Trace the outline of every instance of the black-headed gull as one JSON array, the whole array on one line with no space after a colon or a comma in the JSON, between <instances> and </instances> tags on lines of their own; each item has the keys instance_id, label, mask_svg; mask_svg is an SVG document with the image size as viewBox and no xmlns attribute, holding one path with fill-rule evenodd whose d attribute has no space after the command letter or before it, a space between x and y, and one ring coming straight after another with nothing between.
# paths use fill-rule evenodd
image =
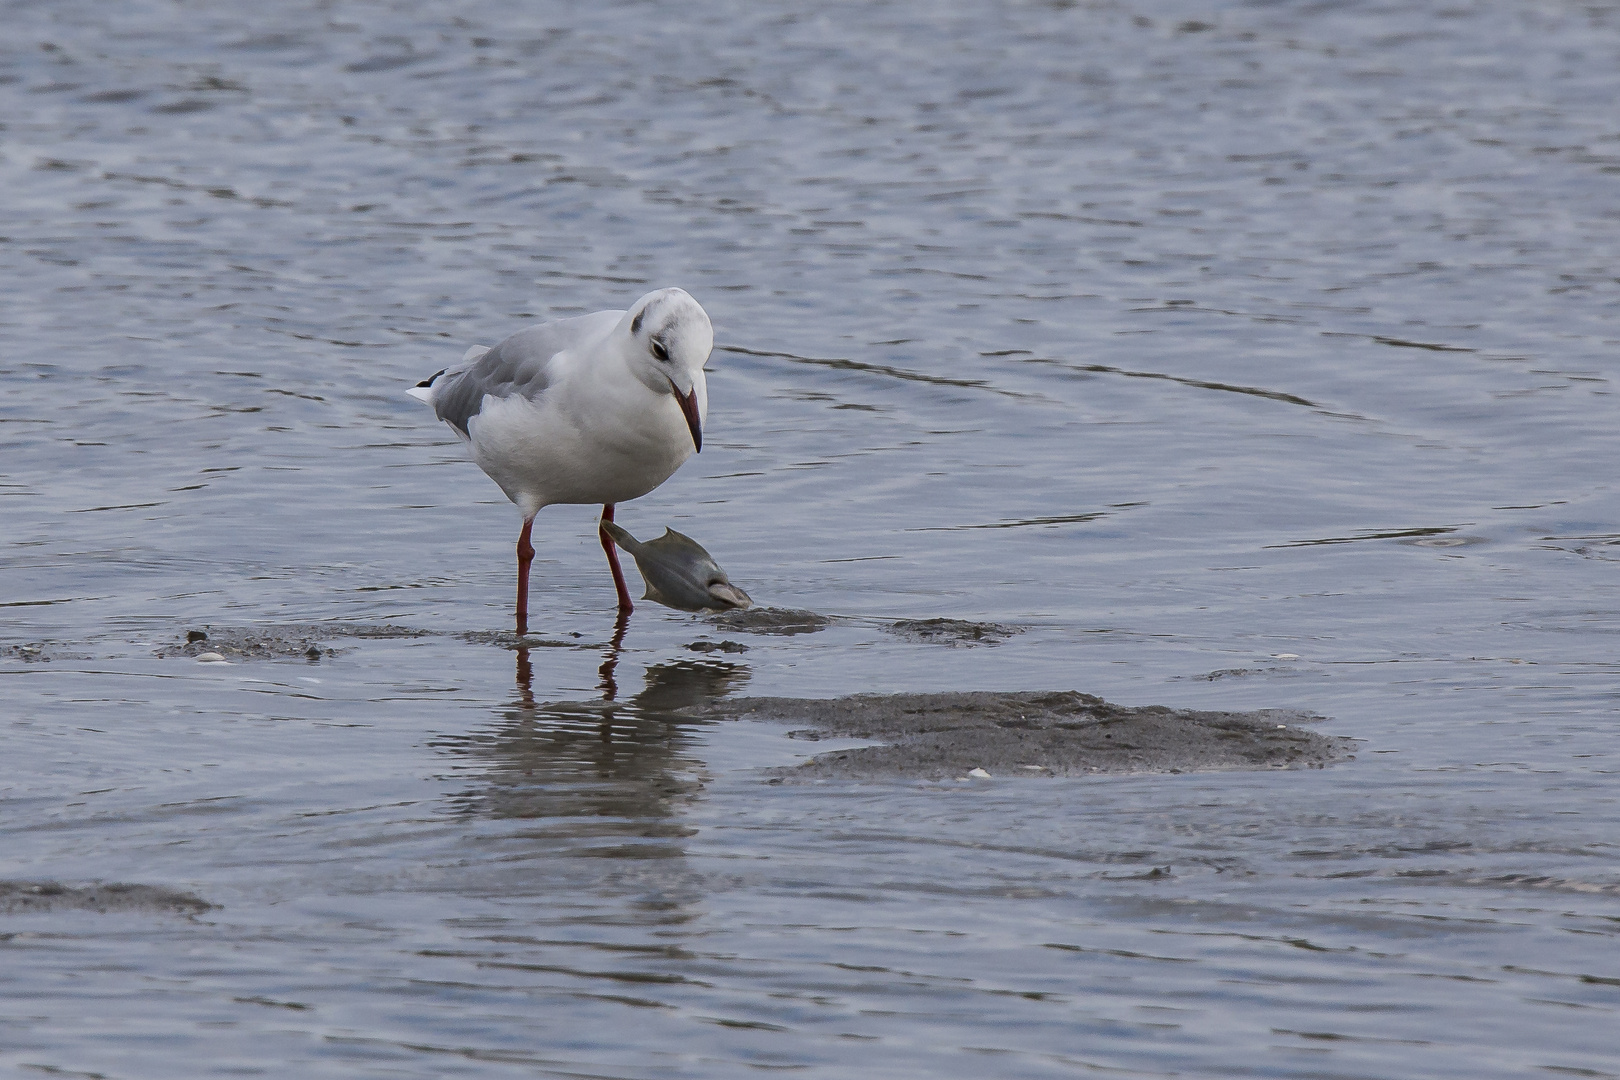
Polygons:
<instances>
[{"instance_id":1,"label":"black-headed gull","mask_svg":"<svg viewBox=\"0 0 1620 1080\"><path fill-rule=\"evenodd\" d=\"M663 483L701 445L707 398L703 367L713 347L713 330L705 310L680 288L664 288L644 295L626 311L612 310L544 323L516 332L492 348L471 347L458 365L442 370L407 390L410 395L430 404L471 448L475 461L522 511L523 522L518 544L517 633L527 634L527 599L533 518L549 504L603 504L602 521L612 522L615 504L642 496ZM622 615L633 609L611 536L598 529L611 568Z\"/></svg>"}]
</instances>

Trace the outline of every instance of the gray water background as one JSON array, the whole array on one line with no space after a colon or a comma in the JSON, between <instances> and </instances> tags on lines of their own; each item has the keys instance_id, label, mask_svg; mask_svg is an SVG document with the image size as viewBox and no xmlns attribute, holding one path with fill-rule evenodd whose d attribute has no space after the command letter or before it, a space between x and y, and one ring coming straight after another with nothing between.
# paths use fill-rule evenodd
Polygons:
<instances>
[{"instance_id":1,"label":"gray water background","mask_svg":"<svg viewBox=\"0 0 1620 1080\"><path fill-rule=\"evenodd\" d=\"M219 906L201 914L62 912L0 915L0 1063L22 1076L576 1077L1620 1076L1620 887L1614 749L1620 672L1620 512L1615 385L1620 282L1620 7L1608 2L1068 3L119 3L0 4L0 878L132 882L190 891ZM705 452L619 519L640 536L671 525L700 539L759 602L843 616L821 634L745 638L747 654L693 654L707 623L642 604L616 658L617 709L602 702L613 600L588 508L549 508L538 523L532 672L487 635L509 627L517 514L403 386L535 319L617 306L669 283L696 294L718 328ZM1316 710L1326 732L1364 740L1356 760L1324 771L797 787L762 783L760 769L817 749L757 724L672 725L659 710L726 691L814 697L866 690L1075 688L1130 705ZM324 660L211 665L155 654L194 626L409 625L432 636L355 640ZM942 616L1019 624L1026 632L988 648L916 644L885 631L889 619Z\"/></svg>"}]
</instances>

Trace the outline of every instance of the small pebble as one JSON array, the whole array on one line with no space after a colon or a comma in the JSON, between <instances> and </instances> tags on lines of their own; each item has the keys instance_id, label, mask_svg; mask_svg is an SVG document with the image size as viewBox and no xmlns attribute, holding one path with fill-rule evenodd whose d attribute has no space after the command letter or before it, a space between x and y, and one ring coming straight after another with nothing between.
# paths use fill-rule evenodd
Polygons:
<instances>
[{"instance_id":1,"label":"small pebble","mask_svg":"<svg viewBox=\"0 0 1620 1080\"><path fill-rule=\"evenodd\" d=\"M1277 654L1273 654L1273 658L1281 660L1296 660L1300 658L1298 654L1290 653L1281 653Z\"/></svg>"},{"instance_id":2,"label":"small pebble","mask_svg":"<svg viewBox=\"0 0 1620 1080\"><path fill-rule=\"evenodd\" d=\"M976 767L968 772L968 777L979 778L990 778L991 774L982 768Z\"/></svg>"},{"instance_id":3,"label":"small pebble","mask_svg":"<svg viewBox=\"0 0 1620 1080\"><path fill-rule=\"evenodd\" d=\"M198 655L196 659L200 663L229 663L223 655L216 652L209 652Z\"/></svg>"}]
</instances>

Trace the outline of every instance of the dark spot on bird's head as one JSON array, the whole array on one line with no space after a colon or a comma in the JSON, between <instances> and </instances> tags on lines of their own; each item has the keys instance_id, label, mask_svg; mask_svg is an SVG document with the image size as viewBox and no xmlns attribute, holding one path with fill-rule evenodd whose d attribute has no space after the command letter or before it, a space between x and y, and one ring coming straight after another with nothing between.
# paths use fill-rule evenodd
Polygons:
<instances>
[{"instance_id":1,"label":"dark spot on bird's head","mask_svg":"<svg viewBox=\"0 0 1620 1080\"><path fill-rule=\"evenodd\" d=\"M630 326L631 334L638 335L647 309L645 307L635 315Z\"/></svg>"}]
</instances>

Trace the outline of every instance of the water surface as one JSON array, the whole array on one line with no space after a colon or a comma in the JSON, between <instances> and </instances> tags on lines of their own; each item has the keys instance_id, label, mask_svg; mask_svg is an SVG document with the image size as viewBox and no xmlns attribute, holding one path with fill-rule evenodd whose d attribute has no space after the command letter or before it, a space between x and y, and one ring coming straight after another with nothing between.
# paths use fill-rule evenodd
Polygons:
<instances>
[{"instance_id":1,"label":"water surface","mask_svg":"<svg viewBox=\"0 0 1620 1080\"><path fill-rule=\"evenodd\" d=\"M1221 1075L1299 1077L1620 1076L1615 717L1620 698L1620 498L1616 491L1620 8L1611 3L1194 3L732 4L89 4L0 6L0 269L8 283L0 361L0 880L137 883L202 898L212 909L12 910L0 916L0 1060L24 1075L550 1076L620 1077ZM548 508L538 525L532 624L549 646L507 649L517 514L403 387L532 320L615 307L669 283L691 290L717 326L705 453L619 518L637 536L672 526L698 539L760 603L839 617L819 633L750 636L644 604L618 646L590 508ZM771 786L764 771L820 749L767 724L683 722L670 710L723 696L955 690L1076 689L1130 705L1313 710L1362 749L1327 771ZM173 654L188 630L332 625L331 655L219 665ZM1019 625L1024 633L975 647L905 639L891 622L939 617ZM420 636L354 636L354 626L412 627Z\"/></svg>"}]
</instances>

